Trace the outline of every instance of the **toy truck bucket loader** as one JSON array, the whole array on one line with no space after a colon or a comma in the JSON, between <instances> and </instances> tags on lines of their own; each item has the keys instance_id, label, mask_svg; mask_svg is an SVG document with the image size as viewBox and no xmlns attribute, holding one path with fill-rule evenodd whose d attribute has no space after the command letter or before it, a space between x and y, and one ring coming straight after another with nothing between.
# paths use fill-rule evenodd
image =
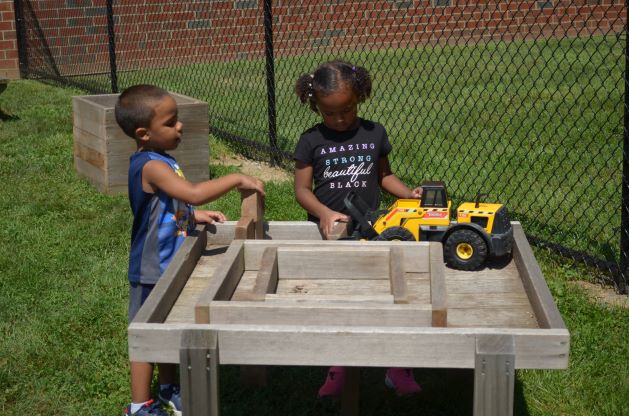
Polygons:
<instances>
[{"instance_id":1,"label":"toy truck bucket loader","mask_svg":"<svg viewBox=\"0 0 629 416\"><path fill-rule=\"evenodd\" d=\"M480 203L480 193L476 201L463 203L456 209L456 219L451 219L451 202L448 198L445 184L440 181L422 183L422 199L399 199L385 211L372 211L353 191L346 197L345 204L353 220L356 224L353 236L369 240L438 241L442 242L444 249L444 259L449 266L462 270L474 270L485 264L488 258L511 254L513 234L506 207L502 204L494 203Z\"/></svg>"}]
</instances>

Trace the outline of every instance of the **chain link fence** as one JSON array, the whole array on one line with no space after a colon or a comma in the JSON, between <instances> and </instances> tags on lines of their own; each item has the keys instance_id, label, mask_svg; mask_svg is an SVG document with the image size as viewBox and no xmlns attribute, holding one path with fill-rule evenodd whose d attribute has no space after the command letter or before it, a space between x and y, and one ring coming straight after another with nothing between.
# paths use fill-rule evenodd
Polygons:
<instances>
[{"instance_id":1,"label":"chain link fence","mask_svg":"<svg viewBox=\"0 0 629 416\"><path fill-rule=\"evenodd\" d=\"M507 203L513 218L522 222L531 242L586 264L588 272L626 294L629 257L629 186L627 104L627 8L623 0L526 1L434 0L425 1L367 0L285 0L179 1L19 0L15 2L22 76L78 86L95 93L116 92L136 83L150 83L209 102L211 132L247 155L288 167L300 133L320 120L293 93L295 80L328 59L343 59L365 67L372 73L374 88L371 98L360 106L360 115L385 125L393 145L391 160L394 171L410 186L426 180L445 180L454 204L485 194L485 199Z\"/></svg>"}]
</instances>

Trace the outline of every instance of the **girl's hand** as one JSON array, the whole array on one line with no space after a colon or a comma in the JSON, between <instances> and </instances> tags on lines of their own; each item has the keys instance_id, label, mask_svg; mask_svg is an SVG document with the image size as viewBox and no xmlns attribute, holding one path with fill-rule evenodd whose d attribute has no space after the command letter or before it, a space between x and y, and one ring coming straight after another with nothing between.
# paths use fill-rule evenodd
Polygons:
<instances>
[{"instance_id":1,"label":"girl's hand","mask_svg":"<svg viewBox=\"0 0 629 416\"><path fill-rule=\"evenodd\" d=\"M420 199L422 194L422 188L420 187L418 187L412 190L411 191L410 199Z\"/></svg>"},{"instance_id":2,"label":"girl's hand","mask_svg":"<svg viewBox=\"0 0 629 416\"><path fill-rule=\"evenodd\" d=\"M346 222L350 219L347 215L331 210L327 210L325 214L320 218L320 222L319 226L324 237L327 240L333 229L336 221Z\"/></svg>"},{"instance_id":3,"label":"girl's hand","mask_svg":"<svg viewBox=\"0 0 629 416\"><path fill-rule=\"evenodd\" d=\"M215 222L222 223L226 221L226 217L222 212L216 211L194 210L195 221L198 223L204 223L211 224Z\"/></svg>"}]
</instances>

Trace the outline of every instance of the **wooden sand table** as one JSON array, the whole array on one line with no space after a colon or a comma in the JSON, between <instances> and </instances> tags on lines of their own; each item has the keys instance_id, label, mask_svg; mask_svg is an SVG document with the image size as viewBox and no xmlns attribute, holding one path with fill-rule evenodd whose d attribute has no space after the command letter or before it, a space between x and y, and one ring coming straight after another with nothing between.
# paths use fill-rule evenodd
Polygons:
<instances>
[{"instance_id":1,"label":"wooden sand table","mask_svg":"<svg viewBox=\"0 0 629 416\"><path fill-rule=\"evenodd\" d=\"M219 415L218 364L241 364L244 373L263 382L265 365L347 366L356 368L349 372L342 402L343 414L357 414L359 367L388 367L475 368L474 415L513 415L514 369L558 369L567 368L570 338L519 223L514 222L514 256L503 267L472 272L445 269L440 242L322 241L317 225L307 222L263 222L263 202L254 194L244 195L241 221L201 227L187 240L129 327L129 353L132 361L180 363L185 415Z\"/></svg>"}]
</instances>

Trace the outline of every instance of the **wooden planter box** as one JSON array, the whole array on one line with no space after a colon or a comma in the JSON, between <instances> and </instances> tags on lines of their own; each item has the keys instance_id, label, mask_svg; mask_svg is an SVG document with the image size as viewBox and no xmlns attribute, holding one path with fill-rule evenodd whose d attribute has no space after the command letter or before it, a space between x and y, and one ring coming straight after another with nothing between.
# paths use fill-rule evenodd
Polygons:
<instances>
[{"instance_id":1,"label":"wooden planter box","mask_svg":"<svg viewBox=\"0 0 629 416\"><path fill-rule=\"evenodd\" d=\"M130 156L136 151L135 141L126 135L117 125L114 114L114 106L119 94L108 94L104 95L80 96L73 97L74 162L77 173L86 178L101 192L110 194L127 192L127 179ZM195 183L209 179L209 124L207 103L185 96L171 93L178 105L179 118L184 125L183 141L175 151L170 152L177 160L187 179Z\"/></svg>"},{"instance_id":2,"label":"wooden planter box","mask_svg":"<svg viewBox=\"0 0 629 416\"><path fill-rule=\"evenodd\" d=\"M218 365L235 363L253 374L265 365L349 366L342 404L342 414L358 414L357 373L359 367L474 368L474 416L508 416L513 414L515 369L564 369L568 364L570 337L519 223L513 223L514 237L513 258L492 263L483 270L471 272L444 268L441 244L429 242L322 241L317 225L309 222L265 222L243 215L240 221L201 227L188 238L129 327L129 354L132 361L180 363L184 414L219 415ZM234 239L246 233L265 238L256 240ZM263 234L241 232L258 224Z\"/></svg>"}]
</instances>

